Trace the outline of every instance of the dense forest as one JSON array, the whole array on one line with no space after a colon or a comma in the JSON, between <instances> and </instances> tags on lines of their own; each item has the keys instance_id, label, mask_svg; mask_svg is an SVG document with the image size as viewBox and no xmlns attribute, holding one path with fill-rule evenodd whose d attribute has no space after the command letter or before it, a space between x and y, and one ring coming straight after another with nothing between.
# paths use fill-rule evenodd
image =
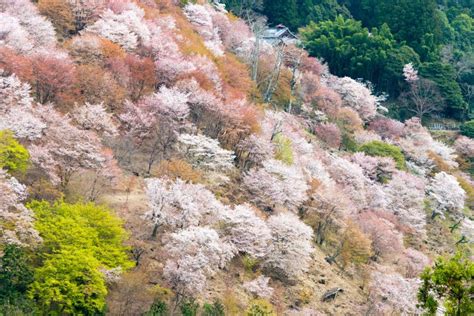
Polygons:
<instances>
[{"instance_id":1,"label":"dense forest","mask_svg":"<svg viewBox=\"0 0 474 316\"><path fill-rule=\"evenodd\" d=\"M416 106L406 97L412 93L413 87L405 82L402 73L403 66L411 62L418 71L421 80L416 88L418 93L429 99L429 112L437 117L452 118L463 122L474 117L474 23L473 16L474 4L472 0L461 1L411 0L402 1L350 0L291 0L247 1L229 0L224 1L233 12L245 18L251 9L255 13L265 15L271 25L284 24L295 32L299 30L304 46L310 54L327 62L331 72L339 76L348 76L370 81L379 93L387 93L391 102L391 116L403 120L416 114L411 109Z\"/></svg>"},{"instance_id":2,"label":"dense forest","mask_svg":"<svg viewBox=\"0 0 474 316\"><path fill-rule=\"evenodd\" d=\"M473 291L474 215L473 24L472 1L400 0L396 1L276 0L211 1L199 0L0 0L0 316L20 315L214 316L427 315L441 314L461 316L474 314ZM269 40L266 34L281 34Z\"/></svg>"}]
</instances>

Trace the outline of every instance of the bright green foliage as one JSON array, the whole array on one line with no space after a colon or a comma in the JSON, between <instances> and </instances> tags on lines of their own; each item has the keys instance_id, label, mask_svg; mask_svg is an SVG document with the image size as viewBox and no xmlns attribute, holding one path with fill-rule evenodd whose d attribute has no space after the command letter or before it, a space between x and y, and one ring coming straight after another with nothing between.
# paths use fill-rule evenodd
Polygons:
<instances>
[{"instance_id":1,"label":"bright green foliage","mask_svg":"<svg viewBox=\"0 0 474 316\"><path fill-rule=\"evenodd\" d=\"M274 137L273 141L276 147L275 158L285 163L285 164L292 165L294 160L292 149L292 144L291 140L280 133Z\"/></svg>"},{"instance_id":2,"label":"bright green foliage","mask_svg":"<svg viewBox=\"0 0 474 316\"><path fill-rule=\"evenodd\" d=\"M59 315L63 313L78 315L90 315L103 314L105 306L105 298L107 293L107 289L103 275L99 270L101 263L96 259L91 251L84 249L75 249L67 247L47 256L43 265L35 271L35 280L30 289L30 297L36 300L44 311L54 315Z\"/></svg>"},{"instance_id":3,"label":"bright green foliage","mask_svg":"<svg viewBox=\"0 0 474 316\"><path fill-rule=\"evenodd\" d=\"M389 157L393 158L396 163L397 168L402 170L406 168L405 158L400 148L394 145L389 144L381 141L373 141L360 146L359 150L371 156Z\"/></svg>"},{"instance_id":4,"label":"bright green foliage","mask_svg":"<svg viewBox=\"0 0 474 316\"><path fill-rule=\"evenodd\" d=\"M323 58L329 65L331 72L340 76L349 76L355 78L362 78L373 82L380 89L391 91L398 87L403 79L401 75L404 64L418 61L418 55L408 47L397 45L388 27L383 24L379 29L374 28L370 31L362 26L361 22L350 19L345 19L340 15L333 21L325 21L318 23L311 23L300 31L305 47L312 56Z\"/></svg>"},{"instance_id":5,"label":"bright green foliage","mask_svg":"<svg viewBox=\"0 0 474 316\"><path fill-rule=\"evenodd\" d=\"M471 138L474 138L474 120L470 120L472 121L465 122L460 128L461 134Z\"/></svg>"},{"instance_id":6,"label":"bright green foliage","mask_svg":"<svg viewBox=\"0 0 474 316\"><path fill-rule=\"evenodd\" d=\"M0 259L0 315L12 315L33 314L35 307L34 302L27 300L26 293L28 287L33 281L33 270L27 254L23 248L13 244L7 244L3 250L3 255Z\"/></svg>"},{"instance_id":7,"label":"bright green foliage","mask_svg":"<svg viewBox=\"0 0 474 316\"><path fill-rule=\"evenodd\" d=\"M247 316L273 316L277 314L273 311L273 306L267 300L261 299L256 299L252 301L251 301L247 310L245 314Z\"/></svg>"},{"instance_id":8,"label":"bright green foliage","mask_svg":"<svg viewBox=\"0 0 474 316\"><path fill-rule=\"evenodd\" d=\"M181 303L180 308L182 316L196 316L199 308L199 304L194 301L192 298Z\"/></svg>"},{"instance_id":9,"label":"bright green foliage","mask_svg":"<svg viewBox=\"0 0 474 316\"><path fill-rule=\"evenodd\" d=\"M436 262L433 268L428 268L422 273L421 278L423 282L419 290L418 297L421 307L429 313L434 315L439 304L443 302L447 311L447 315L472 315L474 312L474 301L471 300L474 293L474 264L469 257L460 252L450 258L439 258Z\"/></svg>"},{"instance_id":10,"label":"bright green foliage","mask_svg":"<svg viewBox=\"0 0 474 316\"><path fill-rule=\"evenodd\" d=\"M0 131L0 168L5 169L9 171L25 171L28 165L29 154L27 150L14 138L12 132L5 130Z\"/></svg>"},{"instance_id":11,"label":"bright green foliage","mask_svg":"<svg viewBox=\"0 0 474 316\"><path fill-rule=\"evenodd\" d=\"M213 304L205 303L203 306L203 312L200 314L203 316L224 316L225 314L225 310L223 305L220 301L216 300Z\"/></svg>"},{"instance_id":12,"label":"bright green foliage","mask_svg":"<svg viewBox=\"0 0 474 316\"><path fill-rule=\"evenodd\" d=\"M99 272L101 268L107 269L119 267L126 269L132 266L132 262L128 258L123 243L127 236L125 231L122 227L122 222L105 207L87 203L70 204L63 202L56 202L53 206L46 202L34 201L27 206L34 211L36 219L35 226L43 239L43 261L41 266L35 270L35 281L32 285L29 292L30 297L38 301L45 312L56 314L67 313L80 315L103 314L107 290L103 274Z\"/></svg>"},{"instance_id":13,"label":"bright green foliage","mask_svg":"<svg viewBox=\"0 0 474 316\"><path fill-rule=\"evenodd\" d=\"M122 226L122 221L114 215L111 212L107 207L93 204L94 203L82 203L70 204L63 202L56 202L53 206L43 200L42 202L34 201L27 206L34 211L36 219L35 228L39 231L42 238L44 247L49 252L65 248L84 249L92 252L102 265L109 268L120 266L123 268L128 268L132 265L126 253L126 249L123 244L127 237L127 233Z\"/></svg>"}]
</instances>

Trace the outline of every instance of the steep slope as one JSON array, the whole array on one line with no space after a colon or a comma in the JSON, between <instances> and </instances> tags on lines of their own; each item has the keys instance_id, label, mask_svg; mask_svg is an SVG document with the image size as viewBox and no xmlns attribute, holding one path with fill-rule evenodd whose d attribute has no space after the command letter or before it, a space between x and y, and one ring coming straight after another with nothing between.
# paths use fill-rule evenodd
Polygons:
<instances>
[{"instance_id":1,"label":"steep slope","mask_svg":"<svg viewBox=\"0 0 474 316\"><path fill-rule=\"evenodd\" d=\"M325 65L294 45L271 45L253 35L251 26L222 9L204 2L179 4L169 1L82 1L40 0L37 6L27 0L0 0L2 19L0 49L0 129L9 129L29 152L30 166L26 172L1 171L0 184L2 194L0 242L38 250L31 269L41 272L50 253L39 233L34 210L25 200L89 201L109 206L122 221L130 236L126 242L135 267L101 264L102 282L108 286L107 308L102 303L90 304L93 295L32 300L44 310L61 311L67 305L71 314L90 313L117 315L140 315L154 308L155 314L192 314L197 301L200 313L239 315L321 315L379 315L419 313L416 298L420 272L438 255L453 253L456 247L467 254L472 252L472 214L474 191L468 158L474 156L474 140L455 135L445 143L435 139L416 117L402 123L384 116L383 97L373 95L369 84L331 75ZM118 231L104 229L91 244ZM94 287L80 272L76 282ZM336 296L323 301L325 293L338 288ZM56 283L44 284L46 293Z\"/></svg>"}]
</instances>

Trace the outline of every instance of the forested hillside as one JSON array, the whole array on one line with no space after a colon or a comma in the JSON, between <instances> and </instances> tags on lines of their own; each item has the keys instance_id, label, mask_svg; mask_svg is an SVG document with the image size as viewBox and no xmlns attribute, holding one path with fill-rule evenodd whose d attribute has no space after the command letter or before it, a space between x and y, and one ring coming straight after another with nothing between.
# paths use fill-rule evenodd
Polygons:
<instances>
[{"instance_id":1,"label":"forested hillside","mask_svg":"<svg viewBox=\"0 0 474 316\"><path fill-rule=\"evenodd\" d=\"M442 312L452 315L473 314L474 166L474 121L468 121L472 90L472 2L398 1L395 7L388 1L226 1L228 12L220 2L156 0L0 0L0 315L407 315ZM291 38L271 41L262 37L270 25L287 24ZM437 122L456 125L452 130L432 131L427 127Z\"/></svg>"}]
</instances>

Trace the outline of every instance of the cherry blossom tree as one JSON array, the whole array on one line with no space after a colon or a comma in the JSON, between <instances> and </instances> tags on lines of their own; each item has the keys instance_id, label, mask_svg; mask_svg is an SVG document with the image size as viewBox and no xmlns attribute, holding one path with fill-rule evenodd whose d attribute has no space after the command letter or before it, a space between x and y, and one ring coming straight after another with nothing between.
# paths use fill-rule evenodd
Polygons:
<instances>
[{"instance_id":1,"label":"cherry blossom tree","mask_svg":"<svg viewBox=\"0 0 474 316\"><path fill-rule=\"evenodd\" d=\"M421 312L417 307L417 291L420 282L416 279L408 279L403 277L397 273L390 273L390 271L374 271L372 274L372 280L370 288L370 308L372 308L371 312L375 314L384 314L384 315L393 313L410 314L417 314Z\"/></svg>"},{"instance_id":2,"label":"cherry blossom tree","mask_svg":"<svg viewBox=\"0 0 474 316\"><path fill-rule=\"evenodd\" d=\"M418 81L419 79L418 75L418 71L414 68L412 63L407 63L409 64L405 64L403 68L403 76L404 76L406 81L409 82L409 83Z\"/></svg>"},{"instance_id":3,"label":"cherry blossom tree","mask_svg":"<svg viewBox=\"0 0 474 316\"><path fill-rule=\"evenodd\" d=\"M404 269L404 273L405 277L410 278L414 278L418 277L421 272L428 266L430 265L431 261L427 256L420 251L416 250L412 248L407 248L403 253L401 260L401 265Z\"/></svg>"},{"instance_id":4,"label":"cherry blossom tree","mask_svg":"<svg viewBox=\"0 0 474 316\"><path fill-rule=\"evenodd\" d=\"M339 129L336 124L330 123L324 123L316 126L314 130L316 135L331 148L339 148L342 140L341 133Z\"/></svg>"},{"instance_id":5,"label":"cherry blossom tree","mask_svg":"<svg viewBox=\"0 0 474 316\"><path fill-rule=\"evenodd\" d=\"M456 140L454 146L457 151L458 152L462 155L468 158L470 157L474 157L474 140L465 136L459 136Z\"/></svg>"},{"instance_id":6,"label":"cherry blossom tree","mask_svg":"<svg viewBox=\"0 0 474 316\"><path fill-rule=\"evenodd\" d=\"M170 259L167 260L163 271L164 278L168 281L178 298L187 297L193 297L205 289L207 278L216 273L218 269L224 267L227 262L233 257L234 252L231 246L221 241L216 231L207 227L192 227L170 234L165 243L165 249Z\"/></svg>"},{"instance_id":7,"label":"cherry blossom tree","mask_svg":"<svg viewBox=\"0 0 474 316\"><path fill-rule=\"evenodd\" d=\"M395 162L393 159L386 157L375 157L369 156L362 152L358 152L351 156L351 161L361 167L365 176L371 179L379 182L384 183L391 179L392 174L396 171L396 167Z\"/></svg>"},{"instance_id":8,"label":"cherry blossom tree","mask_svg":"<svg viewBox=\"0 0 474 316\"><path fill-rule=\"evenodd\" d=\"M253 280L244 283L243 286L246 291L257 297L265 298L268 299L272 296L273 292L274 289L268 285L270 278L263 275L261 275Z\"/></svg>"},{"instance_id":9,"label":"cherry blossom tree","mask_svg":"<svg viewBox=\"0 0 474 316\"><path fill-rule=\"evenodd\" d=\"M254 258L262 258L269 252L270 242L272 237L270 230L264 221L256 215L254 210L248 205L239 205L231 209L225 208L220 215L222 219L224 227L222 229L226 240L230 243L234 245L238 252L247 254Z\"/></svg>"},{"instance_id":10,"label":"cherry blossom tree","mask_svg":"<svg viewBox=\"0 0 474 316\"><path fill-rule=\"evenodd\" d=\"M358 220L358 224L362 231L369 236L372 242L372 246L375 255L386 259L391 258L403 251L403 235L396 229L395 225L375 212L369 212L360 213L357 219Z\"/></svg>"},{"instance_id":11,"label":"cherry blossom tree","mask_svg":"<svg viewBox=\"0 0 474 316\"><path fill-rule=\"evenodd\" d=\"M374 131L378 133L382 138L387 139L395 139L401 137L404 133L404 125L400 122L392 119L386 118L378 118L372 121L371 121L369 125L369 129Z\"/></svg>"},{"instance_id":12,"label":"cherry blossom tree","mask_svg":"<svg viewBox=\"0 0 474 316\"><path fill-rule=\"evenodd\" d=\"M252 133L250 136L242 140L237 144L236 149L236 157L240 165L243 170L247 170L252 167L261 165L262 162L271 158L272 158L274 149L273 144L269 141L265 140L262 136L258 136Z\"/></svg>"},{"instance_id":13,"label":"cherry blossom tree","mask_svg":"<svg viewBox=\"0 0 474 316\"><path fill-rule=\"evenodd\" d=\"M243 178L243 183L245 187L251 195L251 200L258 206L271 210L279 207L283 207L293 211L295 211L308 197L306 192L309 188L301 169L296 166L289 166L275 159L271 159L263 162L263 167L251 169Z\"/></svg>"},{"instance_id":14,"label":"cherry blossom tree","mask_svg":"<svg viewBox=\"0 0 474 316\"><path fill-rule=\"evenodd\" d=\"M147 195L149 202L149 210L145 213L144 218L150 221L154 224L154 228L152 236L156 236L158 227L162 225L173 228L186 228L190 226L197 226L212 223L225 208L215 197L211 192L206 189L203 185L186 183L182 180L171 181L167 179L151 178L146 179L147 191Z\"/></svg>"},{"instance_id":15,"label":"cherry blossom tree","mask_svg":"<svg viewBox=\"0 0 474 316\"><path fill-rule=\"evenodd\" d=\"M224 53L223 45L220 37L219 36L219 31L218 27L214 25L212 18L212 9L207 5L203 5L188 3L184 8L184 12L189 21L194 25L198 32L204 39L204 43L209 50L216 56L222 56Z\"/></svg>"},{"instance_id":16,"label":"cherry blossom tree","mask_svg":"<svg viewBox=\"0 0 474 316\"><path fill-rule=\"evenodd\" d=\"M6 13L0 13L0 19L2 20L2 24L0 24L0 33L2 34L2 38L0 41L0 45L10 48L16 51L16 52L24 54L27 53L33 49L33 43L29 36L28 32L22 26L17 18Z\"/></svg>"},{"instance_id":17,"label":"cherry blossom tree","mask_svg":"<svg viewBox=\"0 0 474 316\"><path fill-rule=\"evenodd\" d=\"M309 267L313 250L312 241L313 236L312 229L299 220L294 214L288 213L283 213L277 215L271 216L268 221L268 225L272 232L272 246L271 250L267 256L264 265L269 272L283 279L293 280L301 276Z\"/></svg>"},{"instance_id":18,"label":"cherry blossom tree","mask_svg":"<svg viewBox=\"0 0 474 316\"><path fill-rule=\"evenodd\" d=\"M34 228L34 216L33 212L25 207L22 203L26 197L26 187L18 182L15 178L11 177L4 171L0 169L0 241L3 243L11 243L26 246L35 244L41 241L39 234Z\"/></svg>"},{"instance_id":19,"label":"cherry blossom tree","mask_svg":"<svg viewBox=\"0 0 474 316\"><path fill-rule=\"evenodd\" d=\"M375 116L380 101L377 97L373 95L371 90L364 84L348 77L338 78L340 77L331 76L327 78L325 83L328 87L334 90L342 96L343 105L352 108L358 112L362 119L367 120Z\"/></svg>"},{"instance_id":20,"label":"cherry blossom tree","mask_svg":"<svg viewBox=\"0 0 474 316\"><path fill-rule=\"evenodd\" d=\"M27 35L26 37L20 38L16 38L24 43L30 43L31 45L20 48L22 51L26 49L29 52L38 52L42 50L48 50L54 48L56 44L56 38L54 28L50 21L49 21L39 14L37 7L30 0L0 0L0 12L4 13L1 26L2 32L6 31L9 33L6 37L16 36L10 33L11 32ZM12 25L19 26L15 22L19 23L20 28L12 29ZM12 19L7 17L6 15L15 18L17 21L12 23ZM18 48L19 43L15 44L10 42L10 44ZM3 23L5 20L7 23Z\"/></svg>"},{"instance_id":21,"label":"cherry blossom tree","mask_svg":"<svg viewBox=\"0 0 474 316\"><path fill-rule=\"evenodd\" d=\"M217 171L224 171L232 169L235 156L232 151L221 148L218 141L201 134L194 135L190 134L181 134L178 138L180 150L186 157L188 161L196 167L206 170Z\"/></svg>"},{"instance_id":22,"label":"cherry blossom tree","mask_svg":"<svg viewBox=\"0 0 474 316\"><path fill-rule=\"evenodd\" d=\"M116 13L109 9L102 14L100 19L85 29L89 32L95 33L120 45L125 49L129 51L135 50L139 45L144 46L148 46L150 43L150 31L144 21L144 11L136 5L130 2L129 2L121 13Z\"/></svg>"},{"instance_id":23,"label":"cherry blossom tree","mask_svg":"<svg viewBox=\"0 0 474 316\"><path fill-rule=\"evenodd\" d=\"M436 174L427 187L428 195L432 203L434 213L444 216L447 213L455 217L459 216L459 213L463 210L466 194L459 184L455 177L444 172L441 172Z\"/></svg>"},{"instance_id":24,"label":"cherry blossom tree","mask_svg":"<svg viewBox=\"0 0 474 316\"><path fill-rule=\"evenodd\" d=\"M60 184L63 189L67 186L73 174L82 169L88 169L95 170L101 168L105 160L101 151L102 149L100 141L96 134L90 131L84 131L71 124L70 119L54 110L51 106L46 105L37 108L37 112L40 118L46 123L47 127L43 132L43 136L39 142L33 144L28 147L33 162L43 169L54 183Z\"/></svg>"},{"instance_id":25,"label":"cherry blossom tree","mask_svg":"<svg viewBox=\"0 0 474 316\"><path fill-rule=\"evenodd\" d=\"M396 215L400 222L400 223L405 225L424 235L426 222L426 217L424 209L425 185L422 179L418 177L402 171L396 171L393 175L391 180L384 186L384 190L387 200L387 205L386 209Z\"/></svg>"},{"instance_id":26,"label":"cherry blossom tree","mask_svg":"<svg viewBox=\"0 0 474 316\"><path fill-rule=\"evenodd\" d=\"M33 101L30 95L30 85L21 82L15 75L9 76L0 76L0 130L5 129L11 130L17 138L32 140L39 138L43 130L47 126L36 115L34 110Z\"/></svg>"},{"instance_id":27,"label":"cherry blossom tree","mask_svg":"<svg viewBox=\"0 0 474 316\"><path fill-rule=\"evenodd\" d=\"M82 129L87 130L92 130L100 134L108 137L115 136L118 134L117 128L115 122L113 121L112 114L108 113L105 109L103 103L97 104L93 104L87 103L84 105L76 108L72 113L72 118L80 125Z\"/></svg>"}]
</instances>

